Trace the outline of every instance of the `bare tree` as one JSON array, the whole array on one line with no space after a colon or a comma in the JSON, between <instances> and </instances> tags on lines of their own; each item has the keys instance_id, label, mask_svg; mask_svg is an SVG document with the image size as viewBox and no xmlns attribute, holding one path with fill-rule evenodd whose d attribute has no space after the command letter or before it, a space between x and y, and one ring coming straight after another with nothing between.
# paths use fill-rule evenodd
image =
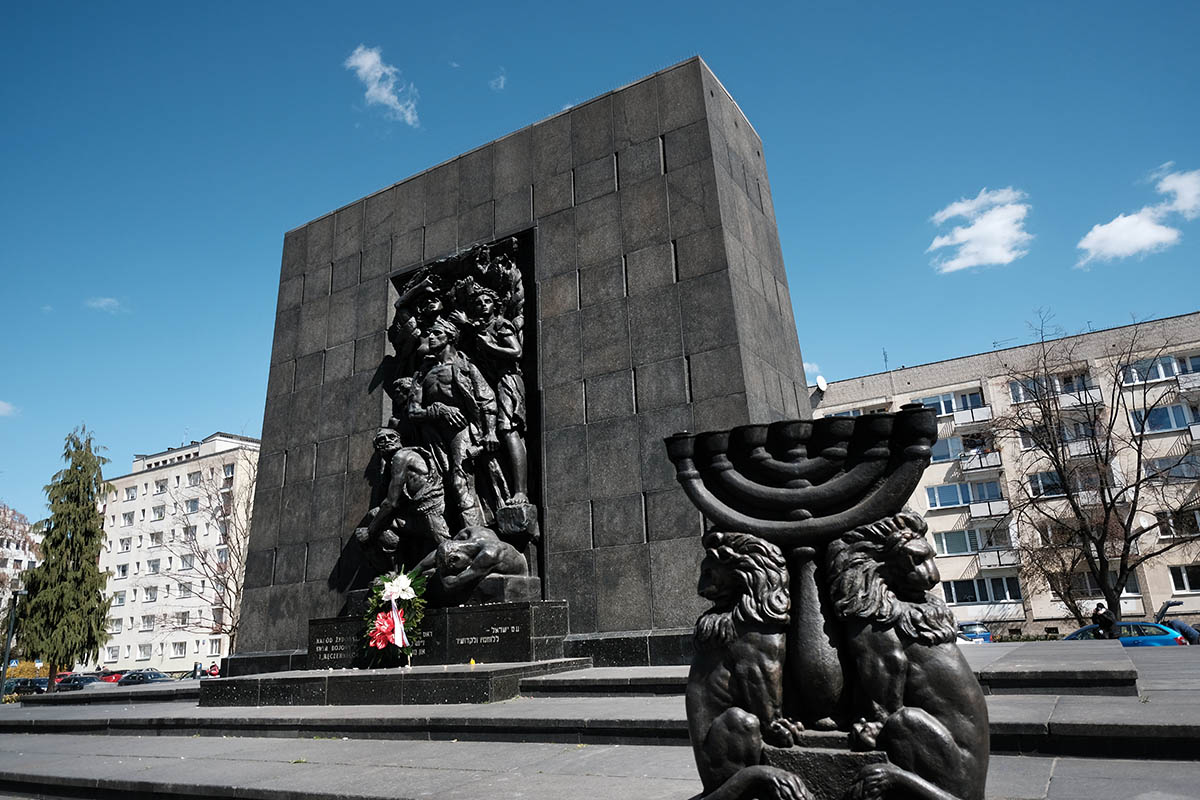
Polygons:
<instances>
[{"instance_id":1,"label":"bare tree","mask_svg":"<svg viewBox=\"0 0 1200 800\"><path fill-rule=\"evenodd\" d=\"M1083 602L1098 592L1119 619L1120 597L1144 563L1200 539L1195 526L1200 459L1175 437L1157 435L1198 419L1196 406L1180 399L1176 374L1193 371L1193 365L1170 354L1154 323L1129 326L1127 336L1100 356L1084 357L1079 337L1057 338L1044 311L1036 328L1038 338L1027 361L1006 365L1012 404L1008 412L993 419L992 435L1020 440L1022 481L1010 485L1010 510L1018 528L1015 546L1021 557L1022 581L1033 589L1050 588L1082 625L1085 621Z\"/></svg>"},{"instance_id":2,"label":"bare tree","mask_svg":"<svg viewBox=\"0 0 1200 800\"><path fill-rule=\"evenodd\" d=\"M167 488L176 518L183 522L183 527L162 543L177 565L176 577L185 596L198 596L205 606L197 613L181 610L160 614L154 622L164 630L206 635L228 635L230 652L234 651L239 630L241 601L259 452L249 448L239 448L220 454L226 456L218 465L208 465L189 475L186 485ZM179 580L186 571L191 580Z\"/></svg>"},{"instance_id":3,"label":"bare tree","mask_svg":"<svg viewBox=\"0 0 1200 800\"><path fill-rule=\"evenodd\" d=\"M0 599L6 602L13 591L21 588L21 577L8 571L17 567L11 562L15 554L23 554L24 559L31 558L38 562L41 558L40 549L32 533L32 527L27 517L0 500L0 557L5 561L0 566Z\"/></svg>"}]
</instances>

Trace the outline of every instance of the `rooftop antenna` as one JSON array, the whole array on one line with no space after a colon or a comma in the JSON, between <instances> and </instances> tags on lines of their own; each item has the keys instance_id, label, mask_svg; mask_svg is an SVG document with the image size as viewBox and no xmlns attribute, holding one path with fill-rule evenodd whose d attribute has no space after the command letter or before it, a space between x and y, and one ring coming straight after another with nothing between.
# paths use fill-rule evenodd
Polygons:
<instances>
[{"instance_id":1,"label":"rooftop antenna","mask_svg":"<svg viewBox=\"0 0 1200 800\"><path fill-rule=\"evenodd\" d=\"M887 371L889 370L889 363L888 354L886 348L882 348L882 352L884 365L884 370Z\"/></svg>"},{"instance_id":2,"label":"rooftop antenna","mask_svg":"<svg viewBox=\"0 0 1200 800\"><path fill-rule=\"evenodd\" d=\"M993 349L998 349L1005 345L1009 343L1017 340L1017 337L1010 337L1010 338L999 340L993 340L992 345Z\"/></svg>"}]
</instances>

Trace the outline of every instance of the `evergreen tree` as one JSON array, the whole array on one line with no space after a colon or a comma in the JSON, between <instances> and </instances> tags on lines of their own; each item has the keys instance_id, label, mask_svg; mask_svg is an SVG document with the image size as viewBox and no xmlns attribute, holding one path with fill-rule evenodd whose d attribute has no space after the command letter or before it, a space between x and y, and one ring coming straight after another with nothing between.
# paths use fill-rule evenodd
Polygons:
<instances>
[{"instance_id":1,"label":"evergreen tree","mask_svg":"<svg viewBox=\"0 0 1200 800\"><path fill-rule=\"evenodd\" d=\"M68 466L57 473L46 488L51 516L37 524L42 536L42 562L23 576L29 597L20 607L20 636L28 658L40 658L50 666L51 690L59 667L70 667L79 662L93 662L107 639L106 620L111 600L106 595L107 573L99 571L98 560L104 538L102 513L99 506L110 488L103 480L102 467L109 460L98 455L91 433L82 426L66 436L63 457Z\"/></svg>"}]
</instances>

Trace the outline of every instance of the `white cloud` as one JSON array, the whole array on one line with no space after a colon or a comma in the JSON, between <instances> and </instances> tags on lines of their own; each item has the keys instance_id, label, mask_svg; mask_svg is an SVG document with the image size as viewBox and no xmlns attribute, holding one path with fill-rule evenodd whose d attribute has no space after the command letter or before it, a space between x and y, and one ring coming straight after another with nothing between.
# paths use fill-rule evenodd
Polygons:
<instances>
[{"instance_id":1,"label":"white cloud","mask_svg":"<svg viewBox=\"0 0 1200 800\"><path fill-rule=\"evenodd\" d=\"M389 115L413 127L418 127L419 121L416 106L418 94L414 86L400 81L397 67L382 62L380 47L370 48L360 44L346 60L344 66L353 71L366 88L365 97L368 105L376 104L389 108Z\"/></svg>"},{"instance_id":2,"label":"white cloud","mask_svg":"<svg viewBox=\"0 0 1200 800\"><path fill-rule=\"evenodd\" d=\"M505 71L502 66L499 73L496 77L489 81L489 87L495 91L502 91L506 87L507 79Z\"/></svg>"},{"instance_id":3,"label":"white cloud","mask_svg":"<svg viewBox=\"0 0 1200 800\"><path fill-rule=\"evenodd\" d=\"M10 403L4 401L0 401L0 417L4 417L15 416L17 413L17 408Z\"/></svg>"},{"instance_id":4,"label":"white cloud","mask_svg":"<svg viewBox=\"0 0 1200 800\"><path fill-rule=\"evenodd\" d=\"M803 361L803 368L806 374L806 375L811 374L815 375L821 372L819 365L815 362Z\"/></svg>"},{"instance_id":5,"label":"white cloud","mask_svg":"<svg viewBox=\"0 0 1200 800\"><path fill-rule=\"evenodd\" d=\"M963 217L968 223L955 227L950 233L935 237L926 252L948 247L958 248L949 258L934 259L931 263L941 274L977 266L1008 264L1027 253L1027 246L1033 237L1022 228L1031 206L1023 201L1027 194L1011 187L991 191L984 187L975 198L964 198L950 204L933 215L930 220L939 225L957 217Z\"/></svg>"},{"instance_id":6,"label":"white cloud","mask_svg":"<svg viewBox=\"0 0 1200 800\"><path fill-rule=\"evenodd\" d=\"M93 297L85 300L85 306L92 309L114 314L123 309L118 299L110 297Z\"/></svg>"},{"instance_id":7,"label":"white cloud","mask_svg":"<svg viewBox=\"0 0 1200 800\"><path fill-rule=\"evenodd\" d=\"M449 66L456 69L460 67L461 66L459 62L454 61L450 61Z\"/></svg>"},{"instance_id":8,"label":"white cloud","mask_svg":"<svg viewBox=\"0 0 1200 800\"><path fill-rule=\"evenodd\" d=\"M1170 214L1178 214L1188 221L1200 215L1200 170L1185 172L1172 171L1173 162L1167 162L1152 173L1150 178L1156 181L1155 190L1167 198L1158 204L1147 206L1131 214L1119 214L1108 223L1094 225L1076 246L1084 252L1075 266L1084 267L1092 261L1111 261L1138 255L1146 255L1166 249L1178 243L1183 238L1180 230L1165 223Z\"/></svg>"},{"instance_id":9,"label":"white cloud","mask_svg":"<svg viewBox=\"0 0 1200 800\"><path fill-rule=\"evenodd\" d=\"M53 311L53 306L46 304L48 305L42 305L39 309L44 313L49 313Z\"/></svg>"}]
</instances>

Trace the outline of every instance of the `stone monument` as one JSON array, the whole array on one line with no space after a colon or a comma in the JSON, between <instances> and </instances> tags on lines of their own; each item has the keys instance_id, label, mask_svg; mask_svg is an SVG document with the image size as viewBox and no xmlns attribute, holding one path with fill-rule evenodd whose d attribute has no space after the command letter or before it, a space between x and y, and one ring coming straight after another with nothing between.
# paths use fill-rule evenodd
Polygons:
<instances>
[{"instance_id":1,"label":"stone monument","mask_svg":"<svg viewBox=\"0 0 1200 800\"><path fill-rule=\"evenodd\" d=\"M355 617L354 596L382 571L442 553L441 593L447 603L555 604L553 628L566 634L565 655L592 656L597 663L686 663L691 653L691 627L702 606L689 587L701 558L702 523L662 456L661 438L678 430L705 430L808 416L810 408L760 139L737 105L701 60L693 58L475 149L286 233L285 237L238 649L226 675L305 666L311 621ZM312 638L323 660L345 650L349 634L330 623Z\"/></svg>"},{"instance_id":2,"label":"stone monument","mask_svg":"<svg viewBox=\"0 0 1200 800\"><path fill-rule=\"evenodd\" d=\"M904 797L931 800L983 800L989 753L988 713L980 686L958 647L955 619L935 590L940 580L922 517L902 510L928 463L938 427L932 410L910 404L897 413L743 426L724 431L670 436L665 440L681 484L710 523L697 591L714 606L699 618L687 693L688 726L706 797L726 799L760 797L831 800Z\"/></svg>"}]
</instances>

